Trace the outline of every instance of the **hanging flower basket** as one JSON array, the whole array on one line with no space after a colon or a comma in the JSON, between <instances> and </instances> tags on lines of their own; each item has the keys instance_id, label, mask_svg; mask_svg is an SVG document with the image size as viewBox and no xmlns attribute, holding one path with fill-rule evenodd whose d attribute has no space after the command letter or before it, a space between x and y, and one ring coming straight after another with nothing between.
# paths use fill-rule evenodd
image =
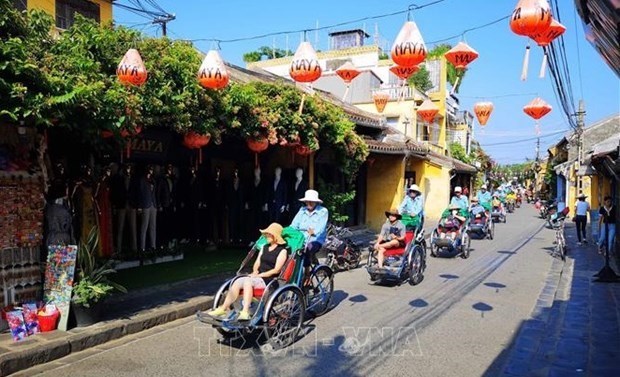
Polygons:
<instances>
[{"instance_id":1,"label":"hanging flower basket","mask_svg":"<svg viewBox=\"0 0 620 377\"><path fill-rule=\"evenodd\" d=\"M249 149L256 153L259 153L264 151L268 148L269 144L268 140L266 139L261 139L257 140L251 139L247 139L246 142Z\"/></svg>"}]
</instances>

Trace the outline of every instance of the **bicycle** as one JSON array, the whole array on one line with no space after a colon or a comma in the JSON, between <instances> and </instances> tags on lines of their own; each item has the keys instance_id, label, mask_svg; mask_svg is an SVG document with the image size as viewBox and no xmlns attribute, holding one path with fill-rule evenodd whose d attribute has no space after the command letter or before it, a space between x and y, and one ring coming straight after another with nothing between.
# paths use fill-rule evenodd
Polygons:
<instances>
[{"instance_id":1,"label":"bicycle","mask_svg":"<svg viewBox=\"0 0 620 377\"><path fill-rule=\"evenodd\" d=\"M553 227L556 231L556 235L555 246L553 253L553 257L559 256L565 262L567 249L566 247L566 243L564 235L564 226L565 218L556 220L555 224L553 222Z\"/></svg>"}]
</instances>

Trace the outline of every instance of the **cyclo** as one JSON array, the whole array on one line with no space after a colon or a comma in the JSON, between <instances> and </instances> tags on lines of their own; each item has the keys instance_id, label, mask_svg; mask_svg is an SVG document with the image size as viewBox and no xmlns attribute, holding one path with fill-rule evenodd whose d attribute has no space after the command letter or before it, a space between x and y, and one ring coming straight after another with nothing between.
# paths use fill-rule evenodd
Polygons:
<instances>
[{"instance_id":1,"label":"cyclo","mask_svg":"<svg viewBox=\"0 0 620 377\"><path fill-rule=\"evenodd\" d=\"M425 232L421 225L421 219L417 216L413 217L408 215L402 215L401 220L406 227L405 240L405 247L388 249L384 252L384 265L382 269L377 267L378 262L375 249L369 251L366 269L369 273L371 282L396 282L399 284L406 280L412 285L418 285L424 278L424 272L426 268L426 247Z\"/></svg>"},{"instance_id":2,"label":"cyclo","mask_svg":"<svg viewBox=\"0 0 620 377\"><path fill-rule=\"evenodd\" d=\"M491 217L493 222L502 221L500 222L506 223L507 218L505 209L504 204L505 200L498 195L494 195L492 200L492 204Z\"/></svg>"},{"instance_id":3,"label":"cyclo","mask_svg":"<svg viewBox=\"0 0 620 377\"><path fill-rule=\"evenodd\" d=\"M460 223L454 230L451 225L446 223L452 211L452 206L444 211L437 227L433 231L431 235L431 256L436 258L441 250L445 250L451 253L456 251L461 253L460 254L463 259L469 258L471 246L471 239L468 234L469 222L469 215L468 210L462 208L458 209L458 215L465 218L465 221ZM448 233L455 233L455 240L451 239L448 235ZM443 233L444 237L441 236Z\"/></svg>"},{"instance_id":4,"label":"cyclo","mask_svg":"<svg viewBox=\"0 0 620 377\"><path fill-rule=\"evenodd\" d=\"M516 205L517 197L513 192L511 192L506 195L506 208L509 213L513 213L515 209Z\"/></svg>"},{"instance_id":5,"label":"cyclo","mask_svg":"<svg viewBox=\"0 0 620 377\"><path fill-rule=\"evenodd\" d=\"M494 239L495 227L495 223L491 217L491 208L492 206L490 202L479 203L484 209L484 214L480 213L477 214L470 212L470 221L468 231L469 236L475 238L479 239L486 238L490 240Z\"/></svg>"},{"instance_id":6,"label":"cyclo","mask_svg":"<svg viewBox=\"0 0 620 377\"><path fill-rule=\"evenodd\" d=\"M325 313L329 308L333 293L333 273L330 268L313 260L310 276L309 284L304 284L304 265L305 239L303 233L291 227L283 228L282 236L287 243L288 257L278 277L270 281L265 288L254 288L249 320L245 321L235 320L242 306L242 291L227 316L220 318L215 318L201 312L196 313L198 321L212 325L225 338L232 338L241 334L246 334L262 330L263 334L274 349L278 349L286 347L294 342L307 315L319 316ZM248 253L237 272L236 276L226 281L218 290L215 296L213 304L214 309L223 303L229 289L235 280L248 275L242 272L254 258L260 248L267 242L262 235Z\"/></svg>"}]
</instances>

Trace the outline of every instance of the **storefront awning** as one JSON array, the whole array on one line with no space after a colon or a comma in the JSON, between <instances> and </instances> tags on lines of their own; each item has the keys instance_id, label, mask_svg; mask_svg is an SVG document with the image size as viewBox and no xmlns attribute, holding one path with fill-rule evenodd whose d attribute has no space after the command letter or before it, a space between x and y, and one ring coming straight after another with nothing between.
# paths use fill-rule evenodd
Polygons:
<instances>
[{"instance_id":1,"label":"storefront awning","mask_svg":"<svg viewBox=\"0 0 620 377\"><path fill-rule=\"evenodd\" d=\"M579 176L590 176L595 175L598 173L590 163L586 163L580 167L577 172L578 177Z\"/></svg>"}]
</instances>

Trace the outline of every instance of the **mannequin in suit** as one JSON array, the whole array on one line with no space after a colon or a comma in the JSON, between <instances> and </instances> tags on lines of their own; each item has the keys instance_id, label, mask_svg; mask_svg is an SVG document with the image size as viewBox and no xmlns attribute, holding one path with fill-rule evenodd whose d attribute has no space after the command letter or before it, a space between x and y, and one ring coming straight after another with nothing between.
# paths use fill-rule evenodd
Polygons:
<instances>
[{"instance_id":1,"label":"mannequin in suit","mask_svg":"<svg viewBox=\"0 0 620 377\"><path fill-rule=\"evenodd\" d=\"M111 199L113 211L116 213L116 224L117 228L115 244L116 248L115 253L122 253L123 238L127 221L129 226L129 232L130 245L132 252L137 250L137 219L136 214L137 202L136 183L134 178L132 165L125 164L120 172L113 177L111 187Z\"/></svg>"},{"instance_id":2,"label":"mannequin in suit","mask_svg":"<svg viewBox=\"0 0 620 377\"><path fill-rule=\"evenodd\" d=\"M209 215L209 228L208 237L212 242L217 244L224 240L225 236L224 231L226 218L225 217L225 186L222 180L221 171L220 167L216 167L211 180L207 189L207 207L206 209Z\"/></svg>"},{"instance_id":3,"label":"mannequin in suit","mask_svg":"<svg viewBox=\"0 0 620 377\"><path fill-rule=\"evenodd\" d=\"M308 190L308 182L304 179L303 174L304 173L302 168L297 168L295 172L295 179L291 186L291 193L289 197L289 213L293 218L304 204L298 200L304 197L305 191Z\"/></svg>"},{"instance_id":4,"label":"mannequin in suit","mask_svg":"<svg viewBox=\"0 0 620 377\"><path fill-rule=\"evenodd\" d=\"M156 188L157 192L158 215L159 217L157 224L158 228L158 240L161 247L169 247L171 242L177 237L176 207L177 181L172 164L166 165L164 173L157 182Z\"/></svg>"},{"instance_id":5,"label":"mannequin in suit","mask_svg":"<svg viewBox=\"0 0 620 377\"><path fill-rule=\"evenodd\" d=\"M269 222L273 222L282 223L282 218L286 207L287 201L288 187L286 182L282 176L282 170L279 166L274 169L274 175L272 184L269 190L269 199L268 204L269 218Z\"/></svg>"}]
</instances>

